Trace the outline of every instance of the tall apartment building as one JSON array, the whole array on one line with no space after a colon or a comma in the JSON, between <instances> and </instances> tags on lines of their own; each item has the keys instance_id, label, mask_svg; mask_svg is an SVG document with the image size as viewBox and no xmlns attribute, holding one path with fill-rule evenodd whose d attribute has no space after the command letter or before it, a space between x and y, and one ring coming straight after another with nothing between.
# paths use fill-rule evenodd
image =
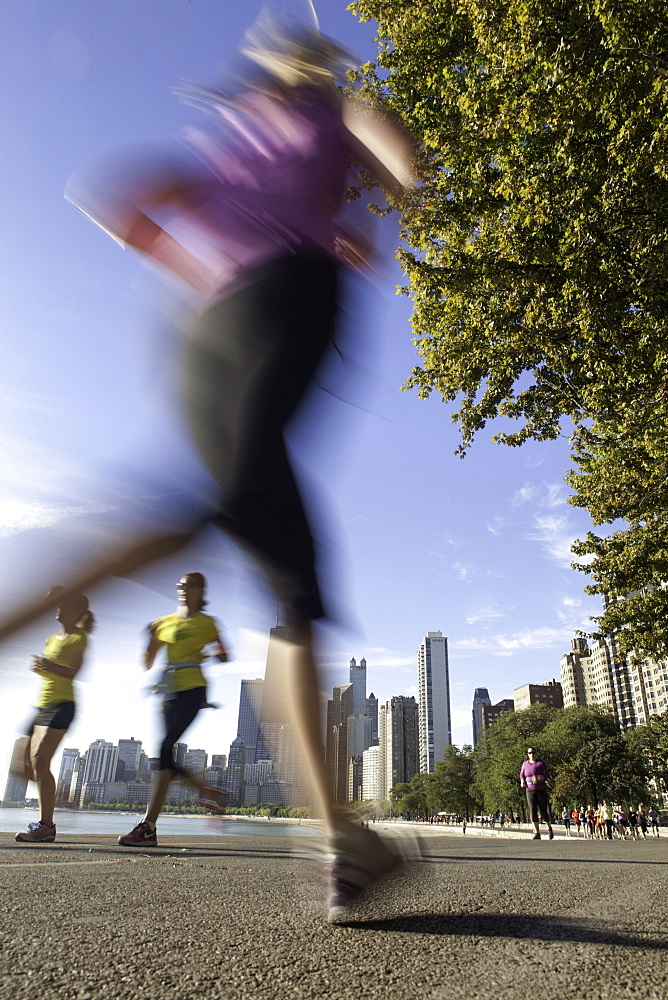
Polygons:
<instances>
[{"instance_id":1,"label":"tall apartment building","mask_svg":"<svg viewBox=\"0 0 668 1000\"><path fill-rule=\"evenodd\" d=\"M481 737L484 728L483 723L483 716L482 712L483 706L491 706L491 700L487 688L476 688L474 694L472 712L472 725L473 747L477 745Z\"/></svg>"},{"instance_id":2,"label":"tall apartment building","mask_svg":"<svg viewBox=\"0 0 668 1000\"><path fill-rule=\"evenodd\" d=\"M118 744L117 780L133 781L136 780L140 770L142 751L142 742L133 738L128 739L119 739Z\"/></svg>"},{"instance_id":3,"label":"tall apartment building","mask_svg":"<svg viewBox=\"0 0 668 1000\"><path fill-rule=\"evenodd\" d=\"M58 776L56 784L56 803L60 805L69 801L69 794L73 771L80 756L78 748L65 748L62 753Z\"/></svg>"},{"instance_id":4,"label":"tall apartment building","mask_svg":"<svg viewBox=\"0 0 668 1000\"><path fill-rule=\"evenodd\" d=\"M378 700L373 692L366 698L366 714L371 720L371 746L376 746L378 743Z\"/></svg>"},{"instance_id":5,"label":"tall apartment building","mask_svg":"<svg viewBox=\"0 0 668 1000\"><path fill-rule=\"evenodd\" d=\"M499 718L504 712L513 711L515 707L513 699L504 699L493 705L483 705L481 709L482 715L483 730L490 728Z\"/></svg>"},{"instance_id":6,"label":"tall apartment building","mask_svg":"<svg viewBox=\"0 0 668 1000\"><path fill-rule=\"evenodd\" d=\"M590 641L580 638L573 639L571 651L562 657L560 665L565 708L598 705L613 711L622 730L633 728L646 722L652 715L661 714L668 708L668 660L655 661L649 658L636 659L633 654L623 656L615 637Z\"/></svg>"},{"instance_id":7,"label":"tall apartment building","mask_svg":"<svg viewBox=\"0 0 668 1000\"><path fill-rule=\"evenodd\" d=\"M409 782L420 770L420 741L418 705L413 697L395 696L379 707L379 763L382 771L380 782L383 798L387 797L392 787L398 783Z\"/></svg>"},{"instance_id":8,"label":"tall apartment building","mask_svg":"<svg viewBox=\"0 0 668 1000\"><path fill-rule=\"evenodd\" d=\"M358 666L354 657L350 659L349 670L349 681L353 686L353 711L351 714L358 715L362 715L366 714L366 683L367 663L363 656Z\"/></svg>"},{"instance_id":9,"label":"tall apartment building","mask_svg":"<svg viewBox=\"0 0 668 1000\"><path fill-rule=\"evenodd\" d=\"M241 681L237 733L237 737L243 741L246 747L246 765L254 763L256 756L256 750L259 732L264 681L261 677L254 679L245 679Z\"/></svg>"},{"instance_id":10,"label":"tall apartment building","mask_svg":"<svg viewBox=\"0 0 668 1000\"><path fill-rule=\"evenodd\" d=\"M185 756L184 766L186 770L201 776L207 767L208 761L208 755L206 751L201 749L188 749Z\"/></svg>"},{"instance_id":11,"label":"tall apartment building","mask_svg":"<svg viewBox=\"0 0 668 1000\"><path fill-rule=\"evenodd\" d=\"M226 788L230 795L230 805L241 805L244 799L245 779L246 751L245 745L241 739L236 738L230 746L226 776Z\"/></svg>"},{"instance_id":12,"label":"tall apartment building","mask_svg":"<svg viewBox=\"0 0 668 1000\"><path fill-rule=\"evenodd\" d=\"M561 683L554 679L542 684L527 684L522 686L514 691L513 698L515 711L522 711L535 704L542 704L555 709L564 707Z\"/></svg>"},{"instance_id":13,"label":"tall apartment building","mask_svg":"<svg viewBox=\"0 0 668 1000\"><path fill-rule=\"evenodd\" d=\"M4 794L3 801L10 803L21 803L26 799L28 782L27 778L21 776L13 772L10 765L10 769L8 773ZM24 753L23 738L19 738L15 743L12 758L20 755Z\"/></svg>"},{"instance_id":14,"label":"tall apartment building","mask_svg":"<svg viewBox=\"0 0 668 1000\"><path fill-rule=\"evenodd\" d=\"M374 745L365 750L362 756L362 800L380 800L386 798L384 774L381 764L381 745Z\"/></svg>"},{"instance_id":15,"label":"tall apartment building","mask_svg":"<svg viewBox=\"0 0 668 1000\"><path fill-rule=\"evenodd\" d=\"M90 782L102 783L113 782L115 778L118 755L118 747L106 741L100 739L95 741L90 745L86 754L86 762L83 780L84 785Z\"/></svg>"},{"instance_id":16,"label":"tall apartment building","mask_svg":"<svg viewBox=\"0 0 668 1000\"><path fill-rule=\"evenodd\" d=\"M448 649L447 638L439 631L427 633L417 652L419 703L419 770L424 773L433 773L435 763L443 758L446 747L452 743Z\"/></svg>"},{"instance_id":17,"label":"tall apartment building","mask_svg":"<svg viewBox=\"0 0 668 1000\"><path fill-rule=\"evenodd\" d=\"M348 801L348 753L347 720L354 714L353 687L352 683L334 686L333 696L327 704L326 739L326 762L330 792L335 802L344 803Z\"/></svg>"}]
</instances>

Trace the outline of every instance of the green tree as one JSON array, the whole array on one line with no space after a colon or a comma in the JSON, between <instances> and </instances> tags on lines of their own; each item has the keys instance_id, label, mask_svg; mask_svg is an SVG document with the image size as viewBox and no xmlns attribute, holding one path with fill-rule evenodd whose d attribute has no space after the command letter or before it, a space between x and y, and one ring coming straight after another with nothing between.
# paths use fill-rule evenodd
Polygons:
<instances>
[{"instance_id":1,"label":"green tree","mask_svg":"<svg viewBox=\"0 0 668 1000\"><path fill-rule=\"evenodd\" d=\"M431 810L435 813L443 811L456 813L462 816L474 814L477 810L478 802L475 791L475 760L471 746L459 747L452 745L447 747L442 760L436 763L434 774L430 775L431 799L435 807Z\"/></svg>"},{"instance_id":2,"label":"green tree","mask_svg":"<svg viewBox=\"0 0 668 1000\"><path fill-rule=\"evenodd\" d=\"M656 588L668 578L668 362L664 336L668 314L668 38L663 0L398 0L359 0L351 6L360 18L378 22L378 59L362 67L356 81L370 100L385 104L408 124L418 140L420 185L402 207L400 257L414 304L413 325L421 361L406 383L425 397L435 390L456 407L453 418L461 427L461 455L488 421L502 419L494 439L509 445L558 437L566 421L573 426L573 503L587 508L596 524L625 522L609 539L592 533L580 545L579 554L595 557L582 568L592 576L591 590L618 598L598 621L602 634L624 624L622 645L655 655L668 651L668 596ZM654 588L627 601L626 595L647 586Z\"/></svg>"},{"instance_id":3,"label":"green tree","mask_svg":"<svg viewBox=\"0 0 668 1000\"><path fill-rule=\"evenodd\" d=\"M653 782L656 795L662 800L668 792L668 709L661 715L655 715L650 717L647 722L626 735L633 752L638 754L645 762L648 779Z\"/></svg>"}]
</instances>

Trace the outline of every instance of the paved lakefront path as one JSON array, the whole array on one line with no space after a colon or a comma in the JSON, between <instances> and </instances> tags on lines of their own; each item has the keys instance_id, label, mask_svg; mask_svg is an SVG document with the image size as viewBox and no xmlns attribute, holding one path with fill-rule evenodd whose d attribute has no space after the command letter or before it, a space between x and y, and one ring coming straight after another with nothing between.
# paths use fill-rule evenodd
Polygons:
<instances>
[{"instance_id":1,"label":"paved lakefront path","mask_svg":"<svg viewBox=\"0 0 668 1000\"><path fill-rule=\"evenodd\" d=\"M287 998L430 1000L573 998L666 1000L668 996L668 837L638 843L447 836L421 828L423 860L408 863L371 892L349 925L328 926L321 903L325 891L310 837L162 836L158 849L131 850L118 847L112 835L62 835L54 845L19 845L10 834L0 834L0 1000L159 1000Z\"/></svg>"}]
</instances>

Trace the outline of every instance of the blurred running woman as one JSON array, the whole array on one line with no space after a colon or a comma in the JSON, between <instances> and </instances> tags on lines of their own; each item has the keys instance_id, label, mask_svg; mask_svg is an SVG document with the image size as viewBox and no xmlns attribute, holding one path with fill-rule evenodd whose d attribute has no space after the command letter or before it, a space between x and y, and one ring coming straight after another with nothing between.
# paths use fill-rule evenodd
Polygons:
<instances>
[{"instance_id":1,"label":"blurred running woman","mask_svg":"<svg viewBox=\"0 0 668 1000\"><path fill-rule=\"evenodd\" d=\"M172 779L177 774L200 790L200 803L215 807L223 807L228 796L220 790L209 788L193 774L174 763L174 747L202 708L207 707L206 682L200 666L205 657L204 648L211 647L212 654L221 662L227 662L227 653L221 641L217 621L202 611L205 605L205 579L201 573L191 572L181 577L177 585L178 606L176 612L158 619L149 626L150 639L144 657L145 669L150 670L161 647L167 647L167 664L159 687L164 695L165 736L160 749L159 765L151 798L144 819L129 833L118 838L119 844L125 846L157 846L156 824Z\"/></svg>"},{"instance_id":2,"label":"blurred running woman","mask_svg":"<svg viewBox=\"0 0 668 1000\"><path fill-rule=\"evenodd\" d=\"M42 681L37 706L37 713L31 724L29 734L16 744L11 769L37 784L40 818L38 822L29 824L27 831L18 833L15 839L20 842L37 843L54 842L56 837L54 818L56 786L50 767L52 757L72 722L75 714L74 679L82 667L88 637L94 626L94 617L89 608L88 598L81 594L67 594L58 606L56 617L61 630L47 639L43 655L32 657L32 669ZM46 596L50 600L64 590L58 587L50 590Z\"/></svg>"},{"instance_id":3,"label":"blurred running woman","mask_svg":"<svg viewBox=\"0 0 668 1000\"><path fill-rule=\"evenodd\" d=\"M396 198L412 183L410 145L403 132L387 118L343 97L337 87L349 58L319 31L296 23L286 27L264 17L246 34L241 50L245 62L236 94L212 88L191 88L188 98L209 115L205 126L188 131L190 158L161 159L152 169L137 169L137 181L118 194L118 183L99 188L97 205L85 196L80 206L119 241L153 258L205 296L205 304L189 338L183 368L185 402L199 449L221 491L221 503L211 520L241 544L258 563L284 609L286 636L278 642L296 727L327 834L331 858L329 919L343 917L369 884L398 863L377 836L337 813L329 792L320 721L319 686L311 623L325 615L311 528L285 446L284 430L301 405L336 330L340 263L363 264L370 248L334 221L343 202L351 159L361 163ZM198 230L199 242L191 252L181 234L187 228Z\"/></svg>"}]
</instances>

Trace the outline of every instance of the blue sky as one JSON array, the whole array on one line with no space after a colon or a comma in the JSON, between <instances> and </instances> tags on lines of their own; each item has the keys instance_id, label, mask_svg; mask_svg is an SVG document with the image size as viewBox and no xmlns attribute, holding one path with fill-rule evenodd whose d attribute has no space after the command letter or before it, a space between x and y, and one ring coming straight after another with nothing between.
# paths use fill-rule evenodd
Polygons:
<instances>
[{"instance_id":1,"label":"blue sky","mask_svg":"<svg viewBox=\"0 0 668 1000\"><path fill-rule=\"evenodd\" d=\"M0 46L5 83L2 106L0 315L4 347L0 384L3 420L0 435L0 600L6 609L22 593L45 592L90 545L91 524L122 531L125 498L163 490L202 475L172 401L173 358L184 312L176 288L89 223L62 197L67 180L79 166L173 134L193 116L170 92L182 80L212 80L261 6L232 0L116 0L110 5L85 1L5 0ZM385 220L376 231L382 252L372 283L349 282L343 343L346 360L331 369L312 420L299 432L299 452L326 522L340 621L320 630L324 688L345 680L349 657L367 657L369 687L382 701L396 694L417 694L415 652L426 631L440 630L449 638L455 743L470 742L472 690L485 685L494 701L510 696L515 686L559 677L559 660L600 602L583 594L585 577L570 569L570 543L590 528L587 515L567 505L568 440L504 449L482 434L465 461L453 456L458 440L447 405L399 390L416 359L409 326L410 302L393 294L401 278L393 258L396 222ZM154 567L135 581L116 580L90 594L99 625L80 684L79 714L63 745L85 748L93 739L142 738L149 753L155 749L157 707L142 693L148 681L139 668L142 626L175 605L175 582L184 570L200 569L209 579L209 610L221 619L235 658L229 665L210 667L211 697L223 706L200 719L185 738L189 745L226 753L234 736L240 678L261 675L274 606L238 553L212 531L188 552ZM16 727L29 712L36 688L27 662L56 628L47 618L3 644L1 661L0 778L2 785ZM339 1L322 0L316 6L322 27L364 59L373 57L372 26L360 26ZM304 12L306 4L292 2L288 9Z\"/></svg>"}]
</instances>

